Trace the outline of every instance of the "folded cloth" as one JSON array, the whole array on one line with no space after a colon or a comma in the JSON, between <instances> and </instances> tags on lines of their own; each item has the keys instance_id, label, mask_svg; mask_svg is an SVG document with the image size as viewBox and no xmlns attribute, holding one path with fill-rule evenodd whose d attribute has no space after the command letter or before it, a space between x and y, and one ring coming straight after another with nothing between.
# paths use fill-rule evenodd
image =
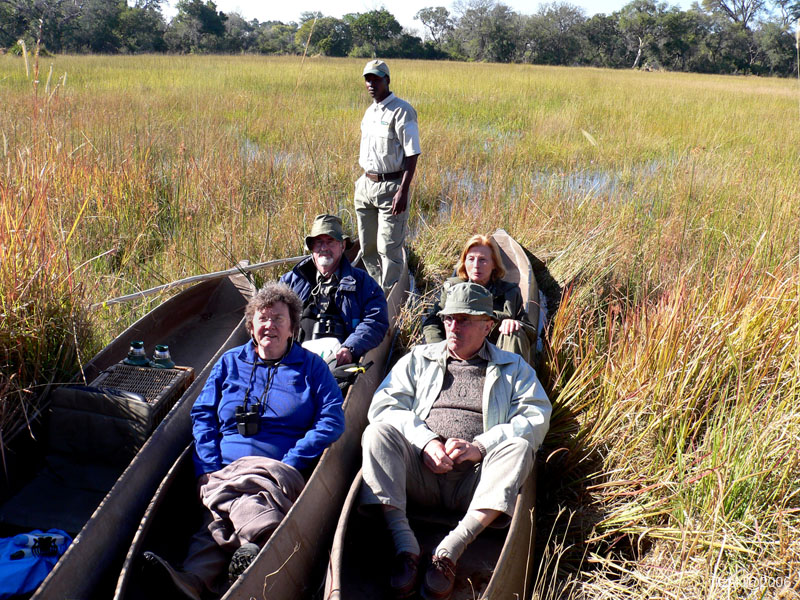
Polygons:
<instances>
[{"instance_id":1,"label":"folded cloth","mask_svg":"<svg viewBox=\"0 0 800 600\"><path fill-rule=\"evenodd\" d=\"M301 474L293 467L274 459L256 456L246 456L238 459L220 470L210 473L208 482L200 488L201 500L212 514L213 520L207 528L220 548L233 552L243 544L252 542L261 545L277 527L303 489L304 480Z\"/></svg>"},{"instance_id":2,"label":"folded cloth","mask_svg":"<svg viewBox=\"0 0 800 600\"><path fill-rule=\"evenodd\" d=\"M336 354L341 347L341 343L335 337L327 337L303 341L302 347L319 356L325 361L331 371L333 371L337 365Z\"/></svg>"}]
</instances>

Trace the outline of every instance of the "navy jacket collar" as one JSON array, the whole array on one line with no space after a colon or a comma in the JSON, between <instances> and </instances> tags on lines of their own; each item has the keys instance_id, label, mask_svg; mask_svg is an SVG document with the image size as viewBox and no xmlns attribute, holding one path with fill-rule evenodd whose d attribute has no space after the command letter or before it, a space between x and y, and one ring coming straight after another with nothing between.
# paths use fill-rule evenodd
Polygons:
<instances>
[{"instance_id":1,"label":"navy jacket collar","mask_svg":"<svg viewBox=\"0 0 800 600\"><path fill-rule=\"evenodd\" d=\"M354 274L354 270L344 253L341 257L339 267L337 274L339 278L339 290L343 291L352 292L356 292L356 280ZM312 258L308 257L301 262L296 268L299 274L312 286L316 281L317 270Z\"/></svg>"}]
</instances>

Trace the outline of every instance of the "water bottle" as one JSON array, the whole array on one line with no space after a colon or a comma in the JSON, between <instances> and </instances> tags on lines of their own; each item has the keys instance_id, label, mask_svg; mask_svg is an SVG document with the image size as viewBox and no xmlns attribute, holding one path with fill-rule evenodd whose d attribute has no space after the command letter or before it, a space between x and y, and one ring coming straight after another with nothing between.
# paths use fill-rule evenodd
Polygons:
<instances>
[{"instance_id":1,"label":"water bottle","mask_svg":"<svg viewBox=\"0 0 800 600\"><path fill-rule=\"evenodd\" d=\"M127 357L123 361L124 364L136 366L149 366L149 362L146 356L143 341L131 341Z\"/></svg>"},{"instance_id":2,"label":"water bottle","mask_svg":"<svg viewBox=\"0 0 800 600\"><path fill-rule=\"evenodd\" d=\"M152 360L150 362L150 366L155 368L170 369L175 367L175 364L172 360L170 355L169 348L167 345L160 344L155 346L155 349Z\"/></svg>"}]
</instances>

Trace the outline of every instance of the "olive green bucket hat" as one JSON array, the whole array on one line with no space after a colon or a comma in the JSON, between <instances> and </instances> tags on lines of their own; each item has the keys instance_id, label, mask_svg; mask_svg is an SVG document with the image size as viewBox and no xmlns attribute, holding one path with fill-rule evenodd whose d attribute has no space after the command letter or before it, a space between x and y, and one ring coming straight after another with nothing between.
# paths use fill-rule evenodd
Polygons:
<instances>
[{"instance_id":1,"label":"olive green bucket hat","mask_svg":"<svg viewBox=\"0 0 800 600\"><path fill-rule=\"evenodd\" d=\"M469 282L454 284L447 291L447 295L444 308L438 313L440 316L456 314L481 315L489 317L496 321L493 308L493 298L491 292L480 284Z\"/></svg>"},{"instance_id":2,"label":"olive green bucket hat","mask_svg":"<svg viewBox=\"0 0 800 600\"><path fill-rule=\"evenodd\" d=\"M320 235L326 234L341 242L346 242L350 239L343 234L342 220L338 216L327 214L316 215L310 232L305 238L305 243L310 252L312 249L313 239Z\"/></svg>"}]
</instances>

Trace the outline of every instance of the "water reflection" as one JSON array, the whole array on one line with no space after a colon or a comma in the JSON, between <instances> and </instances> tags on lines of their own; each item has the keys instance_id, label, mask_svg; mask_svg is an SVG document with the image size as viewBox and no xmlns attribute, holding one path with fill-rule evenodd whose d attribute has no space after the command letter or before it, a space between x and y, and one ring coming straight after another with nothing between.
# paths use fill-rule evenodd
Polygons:
<instances>
[{"instance_id":1,"label":"water reflection","mask_svg":"<svg viewBox=\"0 0 800 600\"><path fill-rule=\"evenodd\" d=\"M632 193L635 184L651 178L660 170L668 165L664 160L652 160L626 169L622 171L606 169L589 169L574 171L565 171L543 170L534 172L531 176L531 180L535 188L560 191L567 195L573 195L603 197L615 197Z\"/></svg>"},{"instance_id":2,"label":"water reflection","mask_svg":"<svg viewBox=\"0 0 800 600\"><path fill-rule=\"evenodd\" d=\"M486 184L477 180L469 173L465 171L451 171L443 173L442 178L443 187L451 191L450 195L455 196L467 195L469 197L473 197L482 193L486 190Z\"/></svg>"},{"instance_id":3,"label":"water reflection","mask_svg":"<svg viewBox=\"0 0 800 600\"><path fill-rule=\"evenodd\" d=\"M272 151L245 137L240 144L240 149L242 157L249 163L271 159L274 166L279 168L290 167L295 167L303 161L304 156L297 153L280 150Z\"/></svg>"},{"instance_id":4,"label":"water reflection","mask_svg":"<svg viewBox=\"0 0 800 600\"><path fill-rule=\"evenodd\" d=\"M569 198L578 197L582 199L597 198L618 202L623 202L634 197L636 187L674 165L676 160L654 159L637 165L626 167L620 170L595 168L567 171L550 169L534 170L521 175L522 179L503 187L502 199L496 198L496 209L510 215L530 198L530 187L522 184L529 178L535 192L541 191ZM459 209L479 216L481 209L478 202L471 202L467 200L485 197L489 188L486 178L479 179L465 170L444 172L440 177L444 192L439 202L438 218L451 219L453 205L457 204ZM527 190L521 193L520 188Z\"/></svg>"},{"instance_id":5,"label":"water reflection","mask_svg":"<svg viewBox=\"0 0 800 600\"><path fill-rule=\"evenodd\" d=\"M523 131L519 130L504 131L496 127L489 126L485 129L483 145L484 151L495 151L507 148L523 138Z\"/></svg>"}]
</instances>

